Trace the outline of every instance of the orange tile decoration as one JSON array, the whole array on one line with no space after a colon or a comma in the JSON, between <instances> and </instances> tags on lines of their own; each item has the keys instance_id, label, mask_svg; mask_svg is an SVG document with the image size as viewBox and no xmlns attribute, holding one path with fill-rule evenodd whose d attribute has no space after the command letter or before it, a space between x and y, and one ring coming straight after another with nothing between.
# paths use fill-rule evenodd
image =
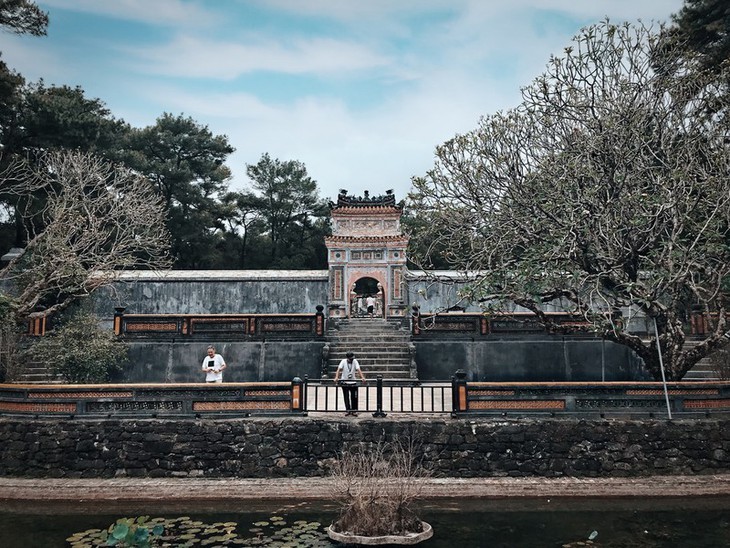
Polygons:
<instances>
[{"instance_id":1,"label":"orange tile decoration","mask_svg":"<svg viewBox=\"0 0 730 548\"><path fill-rule=\"evenodd\" d=\"M63 403L9 402L0 402L0 411L36 413L50 412L67 413L76 413L76 403Z\"/></svg>"},{"instance_id":2,"label":"orange tile decoration","mask_svg":"<svg viewBox=\"0 0 730 548\"><path fill-rule=\"evenodd\" d=\"M201 401L193 403L193 411L224 411L247 410L289 410L291 405L289 400L285 401L236 401L214 402Z\"/></svg>"},{"instance_id":3,"label":"orange tile decoration","mask_svg":"<svg viewBox=\"0 0 730 548\"><path fill-rule=\"evenodd\" d=\"M485 409L483 410L516 409L538 409L561 410L565 410L565 402L561 400L487 400L483 401L469 401L469 410Z\"/></svg>"},{"instance_id":4,"label":"orange tile decoration","mask_svg":"<svg viewBox=\"0 0 730 548\"><path fill-rule=\"evenodd\" d=\"M670 389L667 391L669 395L719 395L719 390L715 389L693 390L674 390ZM636 389L626 389L626 395L664 395L664 391L659 389L642 389L644 390Z\"/></svg>"},{"instance_id":5,"label":"orange tile decoration","mask_svg":"<svg viewBox=\"0 0 730 548\"><path fill-rule=\"evenodd\" d=\"M709 399L705 400L684 400L684 409L699 409L722 408L730 408L730 399Z\"/></svg>"},{"instance_id":6,"label":"orange tile decoration","mask_svg":"<svg viewBox=\"0 0 730 548\"><path fill-rule=\"evenodd\" d=\"M113 398L133 398L133 392L28 392L28 399L53 399L57 398L62 399L80 399Z\"/></svg>"}]
</instances>

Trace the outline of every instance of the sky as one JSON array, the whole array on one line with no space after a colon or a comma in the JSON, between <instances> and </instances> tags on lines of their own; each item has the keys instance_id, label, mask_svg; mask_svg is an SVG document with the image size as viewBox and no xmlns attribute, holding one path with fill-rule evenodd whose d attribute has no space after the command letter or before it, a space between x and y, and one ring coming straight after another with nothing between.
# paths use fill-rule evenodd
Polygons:
<instances>
[{"instance_id":1,"label":"sky","mask_svg":"<svg viewBox=\"0 0 730 548\"><path fill-rule=\"evenodd\" d=\"M225 134L236 150L227 163L233 174L231 189L247 189L246 164L256 164L264 153L283 161L300 160L318 185L321 198L335 199L340 188L361 196L365 190L377 196L392 188L400 201L411 188L411 177L424 175L434 162L436 145L475 128L481 117L519 105L520 91L544 70L551 54L559 55L581 28L608 18L613 22L665 22L682 7L682 0L96 0L40 0L36 3L50 15L48 35L41 38L0 33L0 50L6 63L32 83L42 78L46 85L81 86L88 98L100 98L115 116L138 128L152 125L163 112L187 115L217 134Z\"/></svg>"}]
</instances>

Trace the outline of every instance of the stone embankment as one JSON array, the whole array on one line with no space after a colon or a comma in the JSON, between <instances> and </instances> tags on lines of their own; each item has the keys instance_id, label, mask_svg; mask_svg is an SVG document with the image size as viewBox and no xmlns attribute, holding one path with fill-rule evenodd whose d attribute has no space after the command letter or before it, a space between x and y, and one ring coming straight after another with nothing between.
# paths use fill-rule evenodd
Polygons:
<instances>
[{"instance_id":1,"label":"stone embankment","mask_svg":"<svg viewBox=\"0 0 730 548\"><path fill-rule=\"evenodd\" d=\"M517 419L513 420L422 418L418 420L377 420L361 417L357 419L334 420L308 417L292 418L256 418L217 420L88 420L0 419L0 477L53 478L282 478L326 476L334 459L347 444L413 439L426 464L436 477L475 478L587 478L720 475L730 473L730 419L638 420Z\"/></svg>"}]
</instances>

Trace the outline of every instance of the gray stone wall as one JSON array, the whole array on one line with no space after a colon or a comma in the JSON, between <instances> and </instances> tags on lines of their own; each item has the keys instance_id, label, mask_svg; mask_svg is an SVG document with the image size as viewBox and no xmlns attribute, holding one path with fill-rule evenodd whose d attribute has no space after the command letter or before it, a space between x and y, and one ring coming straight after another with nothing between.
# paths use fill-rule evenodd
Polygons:
<instances>
[{"instance_id":1,"label":"gray stone wall","mask_svg":"<svg viewBox=\"0 0 730 548\"><path fill-rule=\"evenodd\" d=\"M421 421L360 419L354 421L322 420L303 417L275 419L258 418L229 420L106 420L100 421L20 419L0 418L0 476L51 477L269 477L326 475L334 459L346 445L412 438L419 440L424 462L438 477L559 476L590 477L715 474L730 474L730 419L656 421L544 419L540 420L432 419Z\"/></svg>"},{"instance_id":2,"label":"gray stone wall","mask_svg":"<svg viewBox=\"0 0 730 548\"><path fill-rule=\"evenodd\" d=\"M467 381L509 382L572 381L623 381L652 379L644 367L641 359L627 347L612 342L590 337L567 337L545 334L534 335L527 334L520 336L505 336L489 335L472 339L449 338L445 336L425 340L414 338L419 380L448 380L458 368L467 372Z\"/></svg>"},{"instance_id":3,"label":"gray stone wall","mask_svg":"<svg viewBox=\"0 0 730 548\"><path fill-rule=\"evenodd\" d=\"M212 343L227 362L227 368L224 372L224 382L252 382L291 381L295 376L317 378L321 375L323 341L269 341L231 342L217 341ZM176 383L203 382L206 376L201 370L202 359L206 356L208 341L196 342L168 341L129 341L129 362L117 381L135 383Z\"/></svg>"},{"instance_id":4,"label":"gray stone wall","mask_svg":"<svg viewBox=\"0 0 730 548\"><path fill-rule=\"evenodd\" d=\"M128 314L213 314L236 313L265 314L314 313L317 305L327 306L328 298L328 271L171 271L162 273L138 272L126 274L111 286L102 288L94 293L85 304L103 320L111 321L115 307L125 307Z\"/></svg>"}]
</instances>

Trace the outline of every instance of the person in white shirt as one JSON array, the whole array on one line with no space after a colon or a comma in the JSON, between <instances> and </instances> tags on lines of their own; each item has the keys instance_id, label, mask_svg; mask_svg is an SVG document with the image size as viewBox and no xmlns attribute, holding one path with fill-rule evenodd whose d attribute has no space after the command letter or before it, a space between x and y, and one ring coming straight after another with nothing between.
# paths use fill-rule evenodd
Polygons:
<instances>
[{"instance_id":1,"label":"person in white shirt","mask_svg":"<svg viewBox=\"0 0 730 548\"><path fill-rule=\"evenodd\" d=\"M202 363L202 369L206 374L206 383L222 383L223 377L222 372L227 366L222 356L216 353L215 347L209 346L207 350L207 354Z\"/></svg>"},{"instance_id":2,"label":"person in white shirt","mask_svg":"<svg viewBox=\"0 0 730 548\"><path fill-rule=\"evenodd\" d=\"M375 306L376 304L376 300L372 295L368 295L367 299L366 300L367 312L370 318L374 317Z\"/></svg>"},{"instance_id":3,"label":"person in white shirt","mask_svg":"<svg viewBox=\"0 0 730 548\"><path fill-rule=\"evenodd\" d=\"M346 409L345 416L357 416L358 402L358 389L356 381L356 373L360 377L363 382L367 382L358 362L354 357L354 352L347 352L346 357L339 363L334 380L335 384L342 379L341 383Z\"/></svg>"}]
</instances>

